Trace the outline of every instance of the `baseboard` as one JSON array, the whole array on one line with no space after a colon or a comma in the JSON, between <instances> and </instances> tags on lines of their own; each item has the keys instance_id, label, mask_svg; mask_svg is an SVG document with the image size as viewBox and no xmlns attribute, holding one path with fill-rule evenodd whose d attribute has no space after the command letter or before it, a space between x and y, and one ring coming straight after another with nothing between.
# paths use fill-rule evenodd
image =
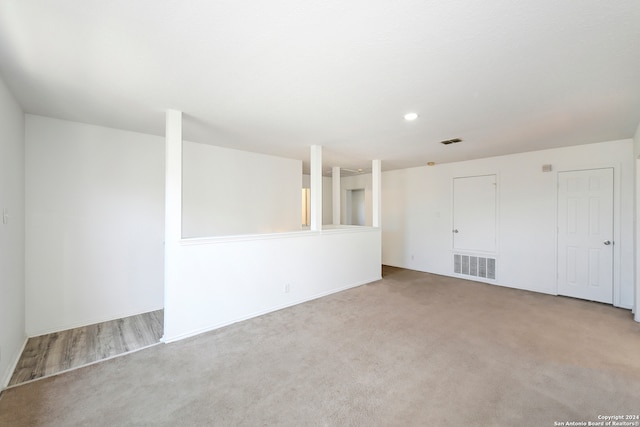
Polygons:
<instances>
[{"instance_id":1,"label":"baseboard","mask_svg":"<svg viewBox=\"0 0 640 427\"><path fill-rule=\"evenodd\" d=\"M511 284L502 283L495 280L472 276L463 275L459 274L450 274L435 272L419 269L412 269L405 267L398 267L403 268L411 270L416 271L447 277L464 280L472 282L487 284L507 288L520 290L539 293L550 295L557 296L558 294L552 290L538 289L522 286Z\"/></svg>"},{"instance_id":2,"label":"baseboard","mask_svg":"<svg viewBox=\"0 0 640 427\"><path fill-rule=\"evenodd\" d=\"M2 380L0 383L0 390L4 390L8 385L15 370L22 354L23 353L29 338L25 336L22 346L20 346L19 350L13 357L13 361L8 367L7 371L3 375Z\"/></svg>"},{"instance_id":3,"label":"baseboard","mask_svg":"<svg viewBox=\"0 0 640 427\"><path fill-rule=\"evenodd\" d=\"M161 342L168 344L221 328L226 326L253 318L290 307L336 293L374 282L379 280L383 277L379 276L378 277L348 285L343 287L337 288L308 297L297 300L256 312L227 321L219 323L186 333L171 337L162 336Z\"/></svg>"},{"instance_id":4,"label":"baseboard","mask_svg":"<svg viewBox=\"0 0 640 427\"><path fill-rule=\"evenodd\" d=\"M89 366L98 364L117 358L135 353L144 350L148 349L162 343L158 342L152 344L132 350L107 357L103 359L96 360L91 362L70 368L66 369L50 374L30 380L26 381L13 385L5 387L5 391L6 390L22 386L26 384L37 382L45 379L61 375L66 373L84 368Z\"/></svg>"},{"instance_id":5,"label":"baseboard","mask_svg":"<svg viewBox=\"0 0 640 427\"><path fill-rule=\"evenodd\" d=\"M558 296L558 294L551 290L547 290L535 289L524 286L520 286L495 282L487 282L477 281L480 282L495 285L502 287L520 290L531 292L540 293L554 296ZM467 279L464 277L457 277L459 278L463 278L467 280L476 281L472 279Z\"/></svg>"},{"instance_id":6,"label":"baseboard","mask_svg":"<svg viewBox=\"0 0 640 427\"><path fill-rule=\"evenodd\" d=\"M629 310L632 312L633 312L633 306L623 304L619 305L616 305L615 303L611 305L615 306L613 307Z\"/></svg>"}]
</instances>

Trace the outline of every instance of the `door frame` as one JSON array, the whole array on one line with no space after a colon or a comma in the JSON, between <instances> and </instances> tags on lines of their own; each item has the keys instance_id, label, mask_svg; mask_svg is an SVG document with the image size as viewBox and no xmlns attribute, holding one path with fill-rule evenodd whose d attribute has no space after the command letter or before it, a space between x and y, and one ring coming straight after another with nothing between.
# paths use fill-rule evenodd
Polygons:
<instances>
[{"instance_id":1,"label":"door frame","mask_svg":"<svg viewBox=\"0 0 640 427\"><path fill-rule=\"evenodd\" d=\"M620 197L621 187L621 179L620 175L621 163L611 164L576 165L575 167L565 166L559 169L554 172L555 200L555 247L554 247L556 278L554 289L555 295L558 295L559 269L559 255L558 251L559 239L559 173L566 172L586 171L597 169L613 169L613 237L614 241L613 250L613 306L618 307L622 307L620 299L621 295L620 288L621 266L621 233L620 229L621 219L621 201Z\"/></svg>"}]
</instances>

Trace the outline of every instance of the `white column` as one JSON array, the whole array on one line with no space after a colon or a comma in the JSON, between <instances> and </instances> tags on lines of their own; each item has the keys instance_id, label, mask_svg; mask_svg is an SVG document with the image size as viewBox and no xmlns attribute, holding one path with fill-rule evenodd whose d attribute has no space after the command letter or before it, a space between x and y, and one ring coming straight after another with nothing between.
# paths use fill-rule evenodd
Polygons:
<instances>
[{"instance_id":1,"label":"white column","mask_svg":"<svg viewBox=\"0 0 640 427\"><path fill-rule=\"evenodd\" d=\"M182 237L182 205L182 112L175 110L166 110L166 140L165 171L165 242L172 242L179 241Z\"/></svg>"},{"instance_id":2,"label":"white column","mask_svg":"<svg viewBox=\"0 0 640 427\"><path fill-rule=\"evenodd\" d=\"M340 167L332 167L332 199L333 225L341 225L341 205L340 207L341 198Z\"/></svg>"},{"instance_id":3,"label":"white column","mask_svg":"<svg viewBox=\"0 0 640 427\"><path fill-rule=\"evenodd\" d=\"M635 238L634 242L635 252L635 267L634 271L635 275L634 306L634 319L636 322L640 322L640 159L636 159L635 172L636 184L635 188L636 194L636 200L635 213L636 217L635 226ZM640 125L637 131L640 132Z\"/></svg>"},{"instance_id":4,"label":"white column","mask_svg":"<svg viewBox=\"0 0 640 427\"><path fill-rule=\"evenodd\" d=\"M173 295L180 279L180 269L176 263L178 258L179 242L182 237L182 127L182 112L175 110L166 110L165 174L165 216L164 279L164 334L161 341L165 342L165 337L174 335L172 331L174 326L178 321L175 317L173 303L175 299Z\"/></svg>"},{"instance_id":5,"label":"white column","mask_svg":"<svg viewBox=\"0 0 640 427\"><path fill-rule=\"evenodd\" d=\"M316 145L312 145L310 151L310 190L311 202L310 206L311 212L311 223L310 230L319 231L322 229L322 146Z\"/></svg>"},{"instance_id":6,"label":"white column","mask_svg":"<svg viewBox=\"0 0 640 427\"><path fill-rule=\"evenodd\" d=\"M372 227L381 227L381 160L373 160L372 163Z\"/></svg>"}]
</instances>

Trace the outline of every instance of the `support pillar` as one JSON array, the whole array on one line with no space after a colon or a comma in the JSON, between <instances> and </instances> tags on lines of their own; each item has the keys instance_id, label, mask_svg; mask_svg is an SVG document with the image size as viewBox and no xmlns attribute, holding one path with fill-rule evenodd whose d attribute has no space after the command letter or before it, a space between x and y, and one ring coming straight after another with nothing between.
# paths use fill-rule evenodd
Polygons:
<instances>
[{"instance_id":1,"label":"support pillar","mask_svg":"<svg viewBox=\"0 0 640 427\"><path fill-rule=\"evenodd\" d=\"M635 161L636 187L635 185L636 199L635 213L636 217L635 226L635 237L634 241L635 253L635 266L634 273L635 277L634 284L634 319L636 322L640 322L640 155ZM640 133L640 125L637 132Z\"/></svg>"},{"instance_id":2,"label":"support pillar","mask_svg":"<svg viewBox=\"0 0 640 427\"><path fill-rule=\"evenodd\" d=\"M182 237L182 140L182 112L175 110L166 110L166 119L165 188L165 242L174 242L179 241Z\"/></svg>"},{"instance_id":3,"label":"support pillar","mask_svg":"<svg viewBox=\"0 0 640 427\"><path fill-rule=\"evenodd\" d=\"M179 280L179 269L176 265L177 253L182 235L182 112L175 110L166 110L165 173L165 184L164 257L164 334L160 341L165 342L165 337L173 335L172 330L177 320L174 316L173 303L175 299L172 294Z\"/></svg>"},{"instance_id":4,"label":"support pillar","mask_svg":"<svg viewBox=\"0 0 640 427\"><path fill-rule=\"evenodd\" d=\"M310 229L313 231L318 231L322 230L322 150L322 146L316 145L312 145L310 151L310 190L311 202L310 206L311 212L311 224Z\"/></svg>"},{"instance_id":5,"label":"support pillar","mask_svg":"<svg viewBox=\"0 0 640 427\"><path fill-rule=\"evenodd\" d=\"M372 163L372 227L381 227L381 160L373 160Z\"/></svg>"},{"instance_id":6,"label":"support pillar","mask_svg":"<svg viewBox=\"0 0 640 427\"><path fill-rule=\"evenodd\" d=\"M333 221L333 225L341 225L341 204L340 206L341 198L341 176L340 167L332 167L332 205Z\"/></svg>"}]
</instances>

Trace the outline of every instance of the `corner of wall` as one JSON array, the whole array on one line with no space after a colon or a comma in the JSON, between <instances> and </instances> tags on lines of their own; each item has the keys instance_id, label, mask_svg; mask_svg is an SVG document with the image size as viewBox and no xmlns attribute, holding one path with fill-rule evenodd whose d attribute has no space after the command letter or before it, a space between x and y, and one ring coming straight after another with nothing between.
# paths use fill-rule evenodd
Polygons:
<instances>
[{"instance_id":1,"label":"corner of wall","mask_svg":"<svg viewBox=\"0 0 640 427\"><path fill-rule=\"evenodd\" d=\"M634 194L635 200L634 209L635 207L634 224L634 249L635 257L634 270L635 294L633 310L635 314L635 321L640 322L640 160L638 160L640 153L640 122L633 139L635 175L635 189Z\"/></svg>"},{"instance_id":2,"label":"corner of wall","mask_svg":"<svg viewBox=\"0 0 640 427\"><path fill-rule=\"evenodd\" d=\"M25 329L25 264L24 260L25 246L25 119L24 112L2 79L0 79L0 214L3 218L0 222L0 251L3 255L0 260L0 388L5 387L11 376L26 340Z\"/></svg>"},{"instance_id":3,"label":"corner of wall","mask_svg":"<svg viewBox=\"0 0 640 427\"><path fill-rule=\"evenodd\" d=\"M26 122L25 144L26 148L26 220L25 249L26 331L28 335L49 333L142 313L163 306L164 165L164 145L158 136L40 116L27 115ZM73 274L68 274L65 269L73 265Z\"/></svg>"}]
</instances>

